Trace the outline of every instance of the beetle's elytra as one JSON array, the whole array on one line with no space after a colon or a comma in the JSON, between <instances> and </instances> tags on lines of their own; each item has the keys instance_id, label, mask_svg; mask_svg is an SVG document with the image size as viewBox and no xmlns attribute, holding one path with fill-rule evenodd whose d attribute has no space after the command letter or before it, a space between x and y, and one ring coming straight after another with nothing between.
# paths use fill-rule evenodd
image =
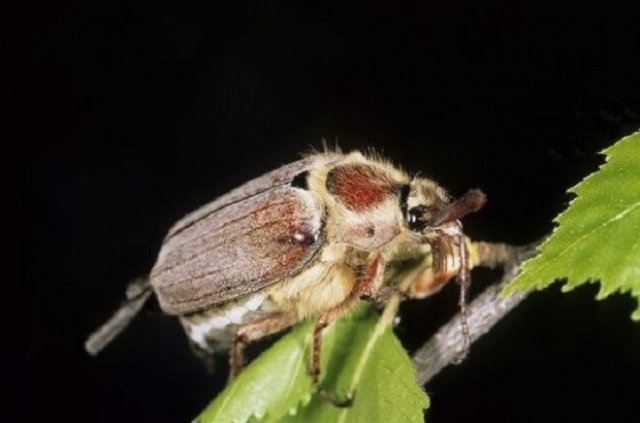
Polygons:
<instances>
[{"instance_id":1,"label":"beetle's elytra","mask_svg":"<svg viewBox=\"0 0 640 423\"><path fill-rule=\"evenodd\" d=\"M444 189L430 179L410 176L384 160L359 153L326 152L313 154L254 179L187 215L171 228L164 240L156 262L148 275L130 286L126 302L114 317L88 339L85 349L95 355L120 332L154 292L164 313L178 316L198 355L210 359L219 349L230 349L232 375L241 369L243 344L283 330L305 319L317 320L311 376L319 390L320 330L349 310L362 297L378 302L384 301L398 284L390 270L400 264L410 267L408 297L421 298L434 293L454 275L465 277L469 267L460 218L484 206L485 197L479 190L472 190L453 202ZM424 265L425 254L433 254L433 265Z\"/></svg>"}]
</instances>

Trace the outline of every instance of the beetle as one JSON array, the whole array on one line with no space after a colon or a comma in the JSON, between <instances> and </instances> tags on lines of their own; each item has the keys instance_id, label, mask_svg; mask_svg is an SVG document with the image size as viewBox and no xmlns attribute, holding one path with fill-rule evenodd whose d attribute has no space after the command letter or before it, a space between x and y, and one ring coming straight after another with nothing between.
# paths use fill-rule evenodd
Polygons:
<instances>
[{"instance_id":1,"label":"beetle","mask_svg":"<svg viewBox=\"0 0 640 423\"><path fill-rule=\"evenodd\" d=\"M155 264L148 275L135 281L127 290L126 301L111 319L89 337L84 348L94 356L125 327L154 292L163 312L178 317L196 353L211 365L213 354L220 350L230 350L230 378L241 370L244 346L248 343L281 331L307 319L315 319L311 360L311 378L318 392L336 405L348 405L349 399L338 399L320 386L321 330L346 313L360 298L383 304L398 286L393 277L398 266L410 269L405 297L423 298L436 292L457 274L461 285L460 301L464 317L464 293L468 284L469 262L467 240L462 231L461 218L485 205L486 196L480 190L471 190L455 201L435 182L425 177L412 177L379 156L325 151L309 155L250 181L187 215L171 227L164 240ZM432 264L425 264L424 256L432 254Z\"/></svg>"}]
</instances>

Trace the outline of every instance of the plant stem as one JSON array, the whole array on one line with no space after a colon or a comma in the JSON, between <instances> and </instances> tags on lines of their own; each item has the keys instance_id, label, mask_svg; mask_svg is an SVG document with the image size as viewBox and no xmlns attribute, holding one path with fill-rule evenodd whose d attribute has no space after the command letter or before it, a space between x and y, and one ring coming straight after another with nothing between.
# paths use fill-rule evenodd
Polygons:
<instances>
[{"instance_id":1,"label":"plant stem","mask_svg":"<svg viewBox=\"0 0 640 423\"><path fill-rule=\"evenodd\" d=\"M514 247L514 260L505 264L503 276L474 299L468 306L467 321L471 344L477 340L486 333L514 308L522 302L528 295L530 291L517 292L507 297L502 297L501 293L503 289L517 274L523 261L535 254L537 243L521 247ZM459 313L447 323L440 328L413 356L413 361L416 371L417 382L423 386L445 367L454 361L459 354L460 346L463 342L461 327L461 317Z\"/></svg>"}]
</instances>

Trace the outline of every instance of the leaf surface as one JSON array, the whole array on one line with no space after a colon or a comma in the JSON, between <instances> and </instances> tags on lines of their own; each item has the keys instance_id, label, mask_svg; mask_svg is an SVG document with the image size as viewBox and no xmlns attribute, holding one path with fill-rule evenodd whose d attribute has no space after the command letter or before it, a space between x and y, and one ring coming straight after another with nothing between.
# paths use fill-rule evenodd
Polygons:
<instances>
[{"instance_id":1,"label":"leaf surface","mask_svg":"<svg viewBox=\"0 0 640 423\"><path fill-rule=\"evenodd\" d=\"M628 293L640 301L640 132L636 132L603 151L607 161L600 168L568 191L576 195L567 209L554 219L557 225L552 234L539 248L539 254L524 264L521 272L507 288L505 293L532 288L542 289L558 279L567 279L562 290L567 291L588 282L600 281L600 288L597 298L602 299L615 292ZM634 320L640 321L640 306L631 314Z\"/></svg>"},{"instance_id":2,"label":"leaf surface","mask_svg":"<svg viewBox=\"0 0 640 423\"><path fill-rule=\"evenodd\" d=\"M298 327L286 335L252 362L230 386L218 396L196 420L205 423L222 421L233 422L259 421L352 422L424 422L424 411L428 405L428 398L415 379L415 374L410 358L393 333L388 318L381 318L370 306L362 304L347 318L337 322L325 329L323 338L321 382L324 388L340 397L355 393L353 404L349 407L338 408L320 398L312 387L309 366L313 325L308 323Z\"/></svg>"},{"instance_id":3,"label":"leaf surface","mask_svg":"<svg viewBox=\"0 0 640 423\"><path fill-rule=\"evenodd\" d=\"M296 328L283 337L246 367L235 380L221 392L196 419L197 422L246 422L254 418L260 420L274 420L297 408L302 403L309 402L314 392L309 375L307 360L310 348L311 332L313 328L311 322Z\"/></svg>"}]
</instances>

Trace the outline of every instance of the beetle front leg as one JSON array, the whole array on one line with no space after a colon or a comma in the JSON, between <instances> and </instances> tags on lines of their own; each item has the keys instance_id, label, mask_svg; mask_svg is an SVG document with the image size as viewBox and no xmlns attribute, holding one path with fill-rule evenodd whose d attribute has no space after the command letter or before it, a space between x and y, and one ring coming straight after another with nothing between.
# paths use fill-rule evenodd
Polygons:
<instances>
[{"instance_id":1,"label":"beetle front leg","mask_svg":"<svg viewBox=\"0 0 640 423\"><path fill-rule=\"evenodd\" d=\"M458 253L453 253L448 257L449 265L436 270L432 264L427 264L419 267L404 276L400 282L396 285L403 286L409 286L406 295L411 298L424 298L437 292L453 278L459 274L461 261ZM478 266L492 268L505 265L515 258L513 247L503 243L474 242L466 239L466 243L469 255L469 268L471 269Z\"/></svg>"},{"instance_id":2,"label":"beetle front leg","mask_svg":"<svg viewBox=\"0 0 640 423\"><path fill-rule=\"evenodd\" d=\"M375 306L380 306L385 304L390 299L392 295L398 292L398 287L396 284L390 285L384 285L384 272L386 266L384 260L380 254L376 254L365 272L364 281L359 286L359 290L361 291L360 298L371 303Z\"/></svg>"},{"instance_id":3,"label":"beetle front leg","mask_svg":"<svg viewBox=\"0 0 640 423\"><path fill-rule=\"evenodd\" d=\"M242 370L244 355L244 348L247 343L257 340L272 334L277 333L297 323L298 319L295 313L286 312L271 315L243 325L237 328L233 340L230 352L230 368L229 381L233 380Z\"/></svg>"},{"instance_id":4,"label":"beetle front leg","mask_svg":"<svg viewBox=\"0 0 640 423\"><path fill-rule=\"evenodd\" d=\"M470 242L469 249L470 250L472 267L479 266L494 268L498 266L502 266L512 264L516 259L516 250L513 246L503 243L475 242Z\"/></svg>"},{"instance_id":5,"label":"beetle front leg","mask_svg":"<svg viewBox=\"0 0 640 423\"><path fill-rule=\"evenodd\" d=\"M380 254L376 254L368 266L362 283L360 283L358 289L361 291L360 298L369 302L376 306L380 306L386 304L392 295L399 292L398 286L397 284L389 285L384 284L384 273L386 265L384 260ZM407 294L401 292L403 296Z\"/></svg>"}]
</instances>

